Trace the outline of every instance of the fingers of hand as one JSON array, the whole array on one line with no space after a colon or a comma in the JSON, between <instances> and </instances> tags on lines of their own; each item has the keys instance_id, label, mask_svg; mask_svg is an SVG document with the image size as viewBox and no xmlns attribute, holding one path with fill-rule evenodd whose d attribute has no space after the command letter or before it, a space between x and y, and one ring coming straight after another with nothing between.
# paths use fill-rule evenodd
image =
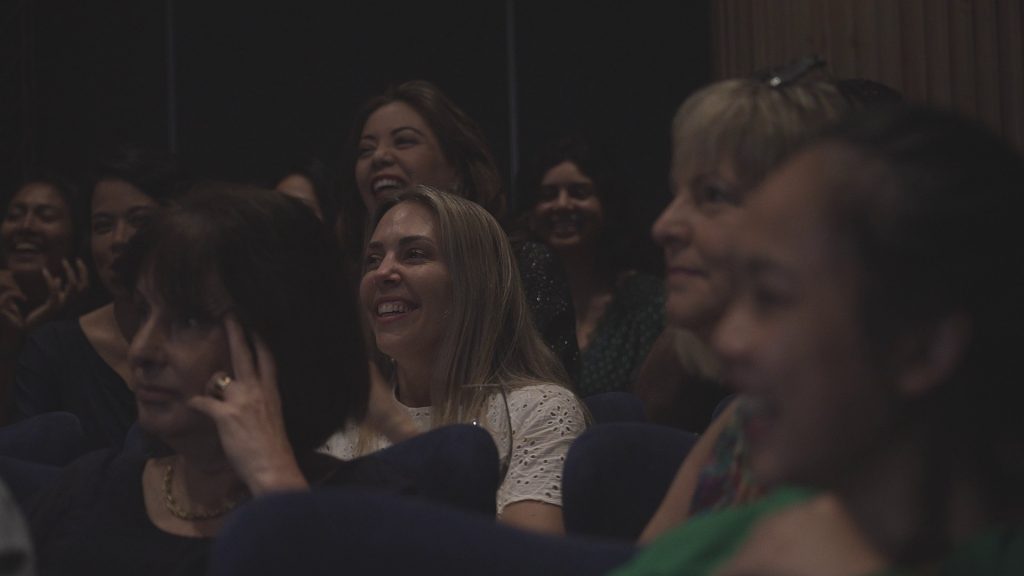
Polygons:
<instances>
[{"instance_id":1,"label":"fingers of hand","mask_svg":"<svg viewBox=\"0 0 1024 576\"><path fill-rule=\"evenodd\" d=\"M84 261L80 258L76 259L75 266L77 273L77 279L76 288L78 292L83 292L89 287L89 276L87 267Z\"/></svg>"},{"instance_id":2,"label":"fingers of hand","mask_svg":"<svg viewBox=\"0 0 1024 576\"><path fill-rule=\"evenodd\" d=\"M8 325L19 330L24 328L24 320L16 309L12 310L6 307L0 308L0 314L5 320Z\"/></svg>"},{"instance_id":3,"label":"fingers of hand","mask_svg":"<svg viewBox=\"0 0 1024 576\"><path fill-rule=\"evenodd\" d=\"M243 329L234 314L228 313L224 318L224 326L227 336L231 362L234 374L240 378L248 380L257 377L255 364Z\"/></svg>"},{"instance_id":4,"label":"fingers of hand","mask_svg":"<svg viewBox=\"0 0 1024 576\"><path fill-rule=\"evenodd\" d=\"M68 259L62 259L62 265L65 275L66 282L64 288L65 286L66 291L77 284L77 274Z\"/></svg>"},{"instance_id":5,"label":"fingers of hand","mask_svg":"<svg viewBox=\"0 0 1024 576\"><path fill-rule=\"evenodd\" d=\"M265 387L272 386L276 392L276 366L273 355L265 342L259 335L254 335L254 342L256 353L257 367L259 374L261 384Z\"/></svg>"},{"instance_id":6,"label":"fingers of hand","mask_svg":"<svg viewBox=\"0 0 1024 576\"><path fill-rule=\"evenodd\" d=\"M208 396L196 395L187 400L188 405L193 409L209 417L216 422L222 419L225 411L227 407L223 401Z\"/></svg>"},{"instance_id":7,"label":"fingers of hand","mask_svg":"<svg viewBox=\"0 0 1024 576\"><path fill-rule=\"evenodd\" d=\"M59 307L63 302L66 297L66 284L59 275L54 275L44 266L42 273L47 284L49 295L47 300L44 306L49 307ZM66 261L63 261L63 262L66 267Z\"/></svg>"}]
</instances>

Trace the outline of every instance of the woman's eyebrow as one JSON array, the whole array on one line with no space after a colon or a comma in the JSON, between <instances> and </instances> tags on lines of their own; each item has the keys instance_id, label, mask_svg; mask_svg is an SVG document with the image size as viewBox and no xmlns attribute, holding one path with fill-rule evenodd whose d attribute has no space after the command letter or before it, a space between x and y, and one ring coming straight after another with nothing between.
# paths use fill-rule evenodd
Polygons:
<instances>
[{"instance_id":1,"label":"woman's eyebrow","mask_svg":"<svg viewBox=\"0 0 1024 576\"><path fill-rule=\"evenodd\" d=\"M392 130L391 133L393 136L398 134L400 132L408 130L413 132L419 135L424 136L423 132L417 128L412 126L401 126Z\"/></svg>"},{"instance_id":2,"label":"woman's eyebrow","mask_svg":"<svg viewBox=\"0 0 1024 576\"><path fill-rule=\"evenodd\" d=\"M404 237L399 240L399 245L403 246L421 241L427 242L433 244L433 241L430 237L422 235L413 235Z\"/></svg>"}]
</instances>

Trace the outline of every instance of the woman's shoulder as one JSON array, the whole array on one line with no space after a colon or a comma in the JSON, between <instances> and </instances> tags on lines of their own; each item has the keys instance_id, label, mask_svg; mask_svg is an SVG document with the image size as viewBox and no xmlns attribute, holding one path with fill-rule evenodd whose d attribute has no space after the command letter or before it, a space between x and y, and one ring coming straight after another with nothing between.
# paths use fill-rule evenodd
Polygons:
<instances>
[{"instance_id":1,"label":"woman's shoulder","mask_svg":"<svg viewBox=\"0 0 1024 576\"><path fill-rule=\"evenodd\" d=\"M656 303L660 305L664 298L664 282L658 277L634 270L628 270L620 273L616 280L616 297L630 302L643 303Z\"/></svg>"},{"instance_id":2,"label":"woman's shoulder","mask_svg":"<svg viewBox=\"0 0 1024 576\"><path fill-rule=\"evenodd\" d=\"M536 404L551 401L579 403L579 399L568 387L554 382L528 381L514 384L509 386L507 394L510 402L517 401Z\"/></svg>"},{"instance_id":3,"label":"woman's shoulder","mask_svg":"<svg viewBox=\"0 0 1024 576\"><path fill-rule=\"evenodd\" d=\"M574 430L585 426L585 413L582 403L576 395L566 387L556 383L532 382L511 388L507 393L510 416L513 422L538 420L549 421Z\"/></svg>"},{"instance_id":4,"label":"woman's shoulder","mask_svg":"<svg viewBox=\"0 0 1024 576\"><path fill-rule=\"evenodd\" d=\"M80 348L82 344L88 344L78 319L59 319L42 324L29 333L28 340L37 346L49 351L63 352L69 349Z\"/></svg>"},{"instance_id":5,"label":"woman's shoulder","mask_svg":"<svg viewBox=\"0 0 1024 576\"><path fill-rule=\"evenodd\" d=\"M555 263L557 258L555 254L550 247L543 243L532 239L510 239L513 252L520 261Z\"/></svg>"}]
</instances>

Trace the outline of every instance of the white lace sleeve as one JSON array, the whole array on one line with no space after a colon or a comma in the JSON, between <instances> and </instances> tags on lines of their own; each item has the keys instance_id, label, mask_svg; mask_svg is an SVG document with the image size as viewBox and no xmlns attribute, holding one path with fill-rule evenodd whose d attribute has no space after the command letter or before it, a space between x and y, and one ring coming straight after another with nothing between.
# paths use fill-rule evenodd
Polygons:
<instances>
[{"instance_id":1,"label":"white lace sleeve","mask_svg":"<svg viewBox=\"0 0 1024 576\"><path fill-rule=\"evenodd\" d=\"M561 486L564 461L570 445L585 429L585 420L578 400L573 393L563 387L551 384L527 386L510 391L508 395L509 413L513 428L513 446L508 472L498 491L497 508L499 515L508 504L525 500L537 501L561 506L562 500Z\"/></svg>"}]
</instances>

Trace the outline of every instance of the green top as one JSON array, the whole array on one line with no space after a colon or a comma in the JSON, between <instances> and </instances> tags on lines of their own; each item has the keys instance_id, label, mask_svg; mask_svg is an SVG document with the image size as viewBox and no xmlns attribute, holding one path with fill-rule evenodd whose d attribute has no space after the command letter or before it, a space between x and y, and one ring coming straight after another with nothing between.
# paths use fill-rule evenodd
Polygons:
<instances>
[{"instance_id":1,"label":"green top","mask_svg":"<svg viewBox=\"0 0 1024 576\"><path fill-rule=\"evenodd\" d=\"M613 573L614 576L696 575L711 574L733 555L759 520L775 512L808 499L814 495L814 491L792 488L777 490L752 504L711 512L693 518L659 538L635 556L631 562Z\"/></svg>"},{"instance_id":2,"label":"green top","mask_svg":"<svg viewBox=\"0 0 1024 576\"><path fill-rule=\"evenodd\" d=\"M612 573L613 576L703 575L712 574L734 555L755 525L762 519L785 508L805 501L815 495L815 491L784 487L751 504L709 513L692 519L662 536L634 557L629 563ZM973 538L958 549L943 563L937 574L943 576L1020 576L1024 575L1024 525L990 529ZM910 576L914 571L899 569L892 569L876 576Z\"/></svg>"}]
</instances>

